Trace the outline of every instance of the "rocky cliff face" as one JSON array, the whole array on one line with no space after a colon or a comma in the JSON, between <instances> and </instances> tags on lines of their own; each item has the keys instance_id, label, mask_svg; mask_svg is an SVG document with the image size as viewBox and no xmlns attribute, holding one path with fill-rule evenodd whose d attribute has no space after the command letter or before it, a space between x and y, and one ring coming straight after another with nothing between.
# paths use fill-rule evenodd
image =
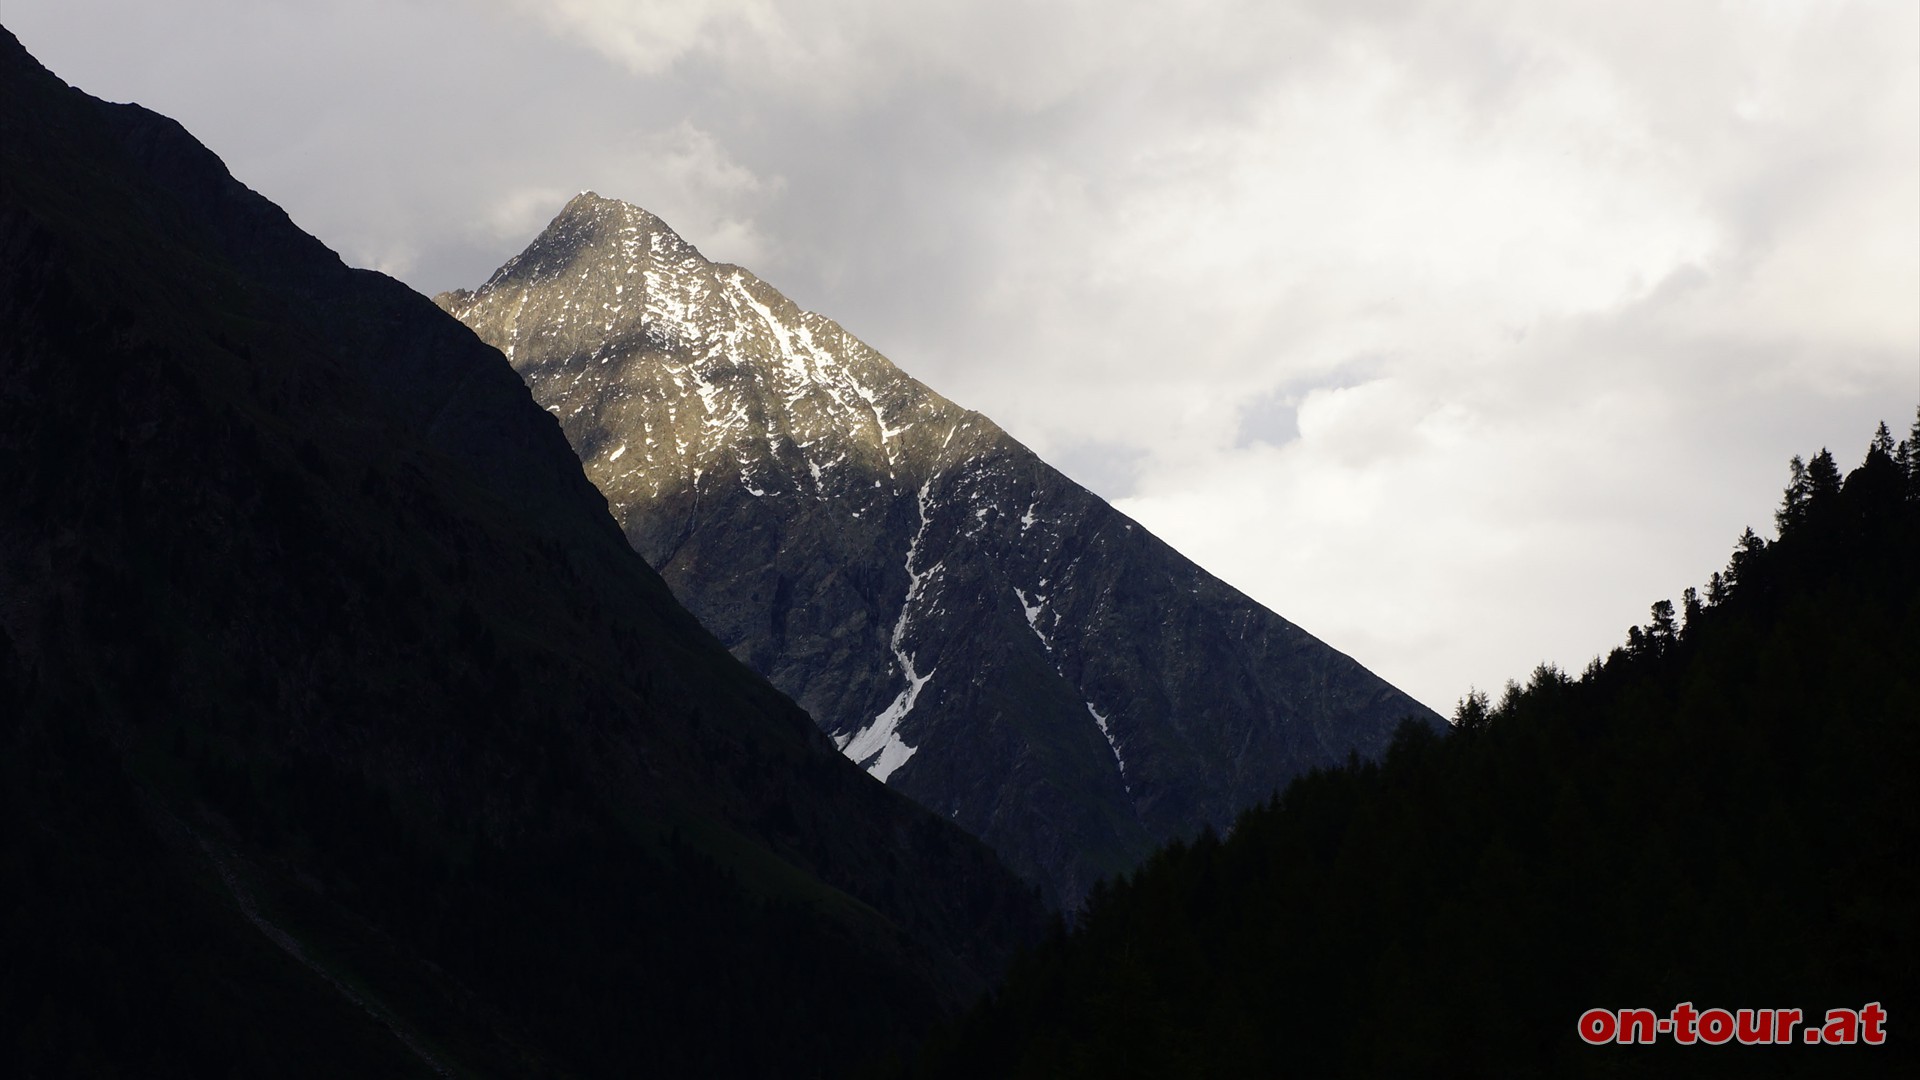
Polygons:
<instances>
[{"instance_id":1,"label":"rocky cliff face","mask_svg":"<svg viewBox=\"0 0 1920 1080\"><path fill-rule=\"evenodd\" d=\"M828 319L802 310L744 268L710 262L649 212L586 192L570 202L539 238L476 291L444 294L437 301L502 351L561 425L631 541L697 616L738 656L804 705L846 754L878 778L979 835L1059 903L1073 905L1099 877L1127 869L1159 842L1231 819L1305 769L1382 750L1400 719L1432 713L1346 657L1208 574L1040 459L986 418L940 397Z\"/></svg>"}]
</instances>

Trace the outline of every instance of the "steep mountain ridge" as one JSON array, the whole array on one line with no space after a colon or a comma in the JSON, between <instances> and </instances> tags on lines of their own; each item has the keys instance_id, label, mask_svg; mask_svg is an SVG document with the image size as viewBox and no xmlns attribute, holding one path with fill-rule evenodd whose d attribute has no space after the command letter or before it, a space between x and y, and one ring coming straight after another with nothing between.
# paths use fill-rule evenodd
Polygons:
<instances>
[{"instance_id":1,"label":"steep mountain ridge","mask_svg":"<svg viewBox=\"0 0 1920 1080\"><path fill-rule=\"evenodd\" d=\"M628 546L559 430L497 353L398 281L347 267L170 120L69 89L0 31L0 687L0 865L10 912L0 943L0 1053L21 1075L842 1074L985 988L1042 916L1031 895L973 838L859 773L792 702L725 652Z\"/></svg>"},{"instance_id":2,"label":"steep mountain ridge","mask_svg":"<svg viewBox=\"0 0 1920 1080\"><path fill-rule=\"evenodd\" d=\"M1232 817L1308 768L1381 751L1399 719L1432 714L1348 658L1214 578L1044 462L986 418L941 397L827 318L803 310L745 269L710 262L650 212L588 192L573 199L534 242L475 291L443 294L436 300L502 351L561 425L631 542L728 648L806 707L845 753L869 772L979 835L1058 903L1073 906L1097 878L1127 869L1159 842Z\"/></svg>"}]
</instances>

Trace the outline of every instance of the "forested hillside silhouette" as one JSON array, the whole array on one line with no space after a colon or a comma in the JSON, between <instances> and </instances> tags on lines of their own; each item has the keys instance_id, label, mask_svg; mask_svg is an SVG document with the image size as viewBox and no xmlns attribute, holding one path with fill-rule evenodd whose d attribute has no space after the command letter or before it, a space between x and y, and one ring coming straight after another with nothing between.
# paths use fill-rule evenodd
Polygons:
<instances>
[{"instance_id":1,"label":"forested hillside silhouette","mask_svg":"<svg viewBox=\"0 0 1920 1080\"><path fill-rule=\"evenodd\" d=\"M1545 663L1496 699L1470 692L1446 735L1408 724L1384 760L1314 773L1241 818L1225 840L1211 834L1163 850L1137 873L1096 890L1079 920L1023 959L999 994L931 1046L913 1076L1521 1075L1606 1076L1684 1068L1688 1075L1858 1075L1897 1068L1903 1023L1916 1003L1916 743L1920 704L1920 421L1912 435L1897 446L1883 423L1859 466L1843 477L1830 452L1795 462L1770 543L1749 529L1705 589L1653 605L1650 620L1575 677ZM1699 1007L1828 1009L1882 1002L1895 1032L1882 1047L1585 1046L1574 1023L1587 1007L1668 1009L1686 1000Z\"/></svg>"}]
</instances>

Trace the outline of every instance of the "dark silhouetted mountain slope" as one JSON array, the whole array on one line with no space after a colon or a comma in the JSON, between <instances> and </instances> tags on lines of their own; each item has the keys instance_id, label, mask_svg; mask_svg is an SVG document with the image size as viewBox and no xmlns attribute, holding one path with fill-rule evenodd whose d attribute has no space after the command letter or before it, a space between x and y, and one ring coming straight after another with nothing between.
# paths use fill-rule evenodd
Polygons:
<instances>
[{"instance_id":1,"label":"dark silhouetted mountain slope","mask_svg":"<svg viewBox=\"0 0 1920 1080\"><path fill-rule=\"evenodd\" d=\"M712 263L646 210L586 193L571 201L535 241L475 292L446 293L437 300L505 353L566 432L633 544L722 642L808 709L848 756L889 784L982 837L1056 901L1072 907L1097 878L1128 870L1156 844L1228 821L1303 770L1380 752L1404 717L1439 718L1350 659L1211 576L1041 460L985 417L951 404L833 323L798 307L743 268Z\"/></svg>"},{"instance_id":2,"label":"dark silhouetted mountain slope","mask_svg":"<svg viewBox=\"0 0 1920 1080\"><path fill-rule=\"evenodd\" d=\"M0 932L0 1056L11 1075L831 1075L902 1042L985 986L1041 917L1037 901L977 841L861 774L792 702L725 652L630 549L560 432L498 353L409 289L377 273L349 269L170 120L69 89L0 31L0 784L6 929Z\"/></svg>"},{"instance_id":3,"label":"dark silhouetted mountain slope","mask_svg":"<svg viewBox=\"0 0 1920 1080\"><path fill-rule=\"evenodd\" d=\"M1885 433L1844 485L1829 455L1817 457L1787 497L1777 542L1748 535L1705 595L1654 605L1652 621L1576 679L1545 665L1496 704L1470 695L1448 736L1410 727L1382 761L1312 774L1239 820L1231 836L1165 849L1129 880L1095 894L1081 923L1021 960L995 999L937 1041L913 1075L935 1077L1306 1076L1913 1076L1916 1045L1900 1020L1920 1008L1920 798L1920 423L1898 455ZM1791 1046L1681 1043L1678 1031L1658 1034L1655 1046L1585 1044L1575 1026L1587 1009L1649 1009L1662 1019L1683 1002L1696 1010L1802 1010ZM1831 1011L1878 1002L1886 1014L1884 1046L1805 1045Z\"/></svg>"}]
</instances>

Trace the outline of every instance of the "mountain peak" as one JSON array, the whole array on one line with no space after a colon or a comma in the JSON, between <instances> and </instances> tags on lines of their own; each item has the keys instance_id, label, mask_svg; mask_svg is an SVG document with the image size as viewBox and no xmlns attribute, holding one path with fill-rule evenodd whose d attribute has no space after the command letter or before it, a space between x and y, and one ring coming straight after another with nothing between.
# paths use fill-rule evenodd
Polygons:
<instances>
[{"instance_id":1,"label":"mountain peak","mask_svg":"<svg viewBox=\"0 0 1920 1080\"><path fill-rule=\"evenodd\" d=\"M491 290L550 283L571 272L587 277L621 274L641 265L648 257L675 262L706 259L658 216L633 203L604 197L588 189L569 200L523 253L503 265L473 295L481 295Z\"/></svg>"},{"instance_id":2,"label":"mountain peak","mask_svg":"<svg viewBox=\"0 0 1920 1080\"><path fill-rule=\"evenodd\" d=\"M878 778L980 835L1066 907L1101 877L1128 870L1157 843L1209 824L1222 828L1300 771L1383 750L1400 718L1432 714L1352 661L1212 577L1035 456L986 418L942 398L830 320L803 310L748 271L707 261L646 211L584 194L477 293L441 303L504 353L563 428L633 544L723 643L809 709L843 753Z\"/></svg>"},{"instance_id":3,"label":"mountain peak","mask_svg":"<svg viewBox=\"0 0 1920 1080\"><path fill-rule=\"evenodd\" d=\"M602 196L591 190L585 190L570 199L555 217L555 223L565 219L585 219L619 226L634 225L649 231L674 232L662 219L636 204L618 199Z\"/></svg>"},{"instance_id":4,"label":"mountain peak","mask_svg":"<svg viewBox=\"0 0 1920 1080\"><path fill-rule=\"evenodd\" d=\"M868 496L876 485L890 498L926 479L907 443L931 436L933 421L944 421L944 443L963 425L998 432L989 421L945 401L828 319L806 312L744 268L709 261L656 216L637 206L585 191L567 204L533 243L473 292L455 291L436 298L444 309L478 327L515 363L537 355L544 366L568 372L566 401L543 400L550 412L588 425L576 447L590 467L608 469L607 484L635 494L711 485L722 475L738 475L741 489L762 495ZM634 439L621 429L635 421L643 428ZM666 414L645 420L644 411L662 408Z\"/></svg>"}]
</instances>

